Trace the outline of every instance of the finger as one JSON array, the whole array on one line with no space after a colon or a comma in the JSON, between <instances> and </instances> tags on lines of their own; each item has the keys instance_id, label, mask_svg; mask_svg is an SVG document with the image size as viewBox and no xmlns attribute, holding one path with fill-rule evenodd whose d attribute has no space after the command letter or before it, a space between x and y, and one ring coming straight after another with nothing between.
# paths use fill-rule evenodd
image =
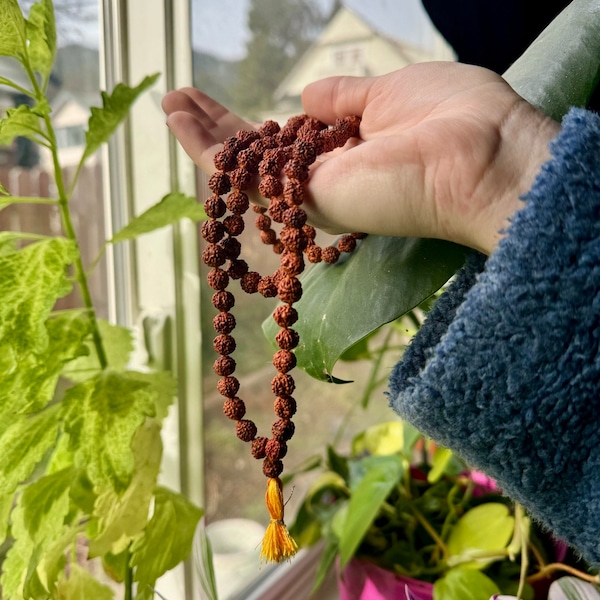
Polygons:
<instances>
[{"instance_id":1,"label":"finger","mask_svg":"<svg viewBox=\"0 0 600 600\"><path fill-rule=\"evenodd\" d=\"M337 118L341 118L351 115L361 116L368 102L369 96L376 78L369 78L341 76L327 78L314 82L305 87L302 94L302 103L306 113L328 124L333 124Z\"/></svg>"},{"instance_id":2,"label":"finger","mask_svg":"<svg viewBox=\"0 0 600 600\"><path fill-rule=\"evenodd\" d=\"M221 140L217 139L210 129L205 126L200 119L186 111L176 111L170 113L167 119L167 124L185 151L198 167L210 175L216 170L214 164L214 156L222 147Z\"/></svg>"}]
</instances>

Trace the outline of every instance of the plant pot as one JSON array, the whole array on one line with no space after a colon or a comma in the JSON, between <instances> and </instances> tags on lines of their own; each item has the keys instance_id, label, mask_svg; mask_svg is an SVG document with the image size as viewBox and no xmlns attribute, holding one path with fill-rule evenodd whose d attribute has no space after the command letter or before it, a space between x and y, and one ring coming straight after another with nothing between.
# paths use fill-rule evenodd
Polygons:
<instances>
[{"instance_id":1,"label":"plant pot","mask_svg":"<svg viewBox=\"0 0 600 600\"><path fill-rule=\"evenodd\" d=\"M410 578L397 575L374 564L365 560L353 559L346 567L341 574L338 568L338 587L340 595L340 600L388 600L392 598L400 600L433 600L433 584ZM406 594L408 589L410 595Z\"/></svg>"}]
</instances>

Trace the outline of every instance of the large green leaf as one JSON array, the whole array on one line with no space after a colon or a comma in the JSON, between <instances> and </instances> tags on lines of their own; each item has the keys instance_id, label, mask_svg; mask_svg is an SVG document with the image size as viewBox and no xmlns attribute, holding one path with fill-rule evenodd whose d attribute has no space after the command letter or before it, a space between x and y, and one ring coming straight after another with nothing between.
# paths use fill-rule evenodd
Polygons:
<instances>
[{"instance_id":1,"label":"large green leaf","mask_svg":"<svg viewBox=\"0 0 600 600\"><path fill-rule=\"evenodd\" d=\"M30 64L33 70L39 72L46 81L49 76L54 63L56 48L56 32L53 2L50 0L38 0L31 8L26 25L27 36L29 40L28 53Z\"/></svg>"},{"instance_id":2,"label":"large green leaf","mask_svg":"<svg viewBox=\"0 0 600 600\"><path fill-rule=\"evenodd\" d=\"M519 94L556 120L560 120L571 106L584 106L600 79L600 3L596 0L574 0L563 11L542 33L533 43L519 60L509 68L504 77Z\"/></svg>"},{"instance_id":3,"label":"large green leaf","mask_svg":"<svg viewBox=\"0 0 600 600\"><path fill-rule=\"evenodd\" d=\"M433 600L488 600L500 592L497 586L489 577L478 571L462 568L451 569L444 577L437 580L434 585Z\"/></svg>"},{"instance_id":4,"label":"large green leaf","mask_svg":"<svg viewBox=\"0 0 600 600\"><path fill-rule=\"evenodd\" d=\"M17 0L3 0L0 3L0 56L10 56L22 60L26 46L26 23Z\"/></svg>"},{"instance_id":5,"label":"large green leaf","mask_svg":"<svg viewBox=\"0 0 600 600\"><path fill-rule=\"evenodd\" d=\"M333 377L333 367L343 352L375 329L412 309L442 286L463 263L466 249L440 240L367 236L351 256L345 254L336 265L319 264L309 270L303 280L303 298L296 304L300 320L293 326L300 333L300 343L296 351L299 366L315 378L327 381L342 381ZM273 342L278 329L272 318L262 325L266 336Z\"/></svg>"},{"instance_id":6,"label":"large green leaf","mask_svg":"<svg viewBox=\"0 0 600 600\"><path fill-rule=\"evenodd\" d=\"M406 240L369 236L348 260L336 266L317 265L303 277L304 295L298 306L300 321L297 328L301 336L301 344L297 352L299 366L318 379L339 382L332 375L333 365L348 348L380 326L404 314L441 287L460 265L464 255L463 249L451 244L430 240ZM600 6L597 0L574 0L506 73L505 77L518 93L556 119L560 119L572 105L585 105L600 77ZM268 320L264 327L267 337L272 340L277 327Z\"/></svg>"},{"instance_id":7,"label":"large green leaf","mask_svg":"<svg viewBox=\"0 0 600 600\"><path fill-rule=\"evenodd\" d=\"M380 510L381 506L401 477L403 470L403 460L397 455L370 457L364 461L370 463L364 475L353 489L344 520L339 543L340 560L342 569L351 560L369 528Z\"/></svg>"}]
</instances>

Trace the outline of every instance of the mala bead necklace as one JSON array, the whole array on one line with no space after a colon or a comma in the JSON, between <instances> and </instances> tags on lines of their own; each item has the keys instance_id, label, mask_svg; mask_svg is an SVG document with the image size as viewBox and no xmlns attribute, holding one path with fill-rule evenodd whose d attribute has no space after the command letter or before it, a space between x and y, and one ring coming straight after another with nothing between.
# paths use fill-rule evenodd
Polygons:
<instances>
[{"instance_id":1,"label":"mala bead necklace","mask_svg":"<svg viewBox=\"0 0 600 600\"><path fill-rule=\"evenodd\" d=\"M302 286L298 276L305 268L304 256L311 263L325 262L331 264L337 262L341 252L351 252L364 234L348 234L339 239L337 246L319 247L315 242L316 230L306 223L306 213L301 207L305 197L305 184L309 177L309 168L319 155L344 145L350 138L358 135L360 120L357 116L339 119L332 128L304 114L290 119L282 129L275 121L267 121L256 131L242 130L226 140L213 161L217 170L211 177L208 185L213 194L203 205L209 219L202 224L202 235L207 244L202 255L203 262L211 268L206 279L214 292L211 303L219 311L212 321L217 334L212 345L219 356L214 362L213 370L220 378L216 387L224 399L223 412L235 423L236 437L249 444L253 457L263 461L263 472L267 479L266 503L271 519L262 542L261 557L274 563L291 558L297 552L297 545L284 524L284 506L281 475L288 442L294 434L293 416L296 412L295 383L290 373L296 365L294 350L299 342L299 334L292 327L299 317L294 305L302 295ZM272 425L271 437L259 436L255 423L246 417L246 403L238 396L240 383L234 375L236 363L232 356L237 345L232 334L237 322L231 311L235 303L234 294L227 289L232 280L237 280L245 293L258 293L267 298L278 297L281 303L273 312L273 319L280 328L276 336L277 349L272 360L277 373L271 381L276 419ZM258 192L269 201L268 209L252 204L256 215L255 223L262 241L280 255L280 266L273 274L264 276L252 270L241 256L241 244L237 238L244 229L244 215L251 205L247 193L258 175ZM279 236L273 227L274 223L280 224Z\"/></svg>"}]
</instances>

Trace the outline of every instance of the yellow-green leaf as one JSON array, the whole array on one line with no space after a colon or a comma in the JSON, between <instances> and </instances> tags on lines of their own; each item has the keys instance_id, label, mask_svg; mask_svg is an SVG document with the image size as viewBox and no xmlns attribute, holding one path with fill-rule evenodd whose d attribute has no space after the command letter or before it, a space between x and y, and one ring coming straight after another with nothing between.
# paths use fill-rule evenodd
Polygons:
<instances>
[{"instance_id":1,"label":"yellow-green leaf","mask_svg":"<svg viewBox=\"0 0 600 600\"><path fill-rule=\"evenodd\" d=\"M27 35L29 42L27 54L28 53L30 65L34 71L40 73L46 82L51 72L54 62L56 50L56 30L53 4L52 0L40 0L31 7L26 26Z\"/></svg>"},{"instance_id":2,"label":"yellow-green leaf","mask_svg":"<svg viewBox=\"0 0 600 600\"><path fill-rule=\"evenodd\" d=\"M156 579L187 558L190 552L194 533L198 522L203 515L203 511L180 494L161 487L156 489L154 497L154 513L143 535L133 544L131 565L135 568L134 578L137 582L140 592L155 584Z\"/></svg>"},{"instance_id":3,"label":"yellow-green leaf","mask_svg":"<svg viewBox=\"0 0 600 600\"><path fill-rule=\"evenodd\" d=\"M352 454L356 456L366 452L372 455L386 455L403 452L404 446L404 426L402 422L398 421L390 421L392 422L381 423L370 427L355 437L352 443Z\"/></svg>"},{"instance_id":4,"label":"yellow-green leaf","mask_svg":"<svg viewBox=\"0 0 600 600\"><path fill-rule=\"evenodd\" d=\"M134 219L111 239L111 244L134 239L141 235L175 223L183 218L187 218L195 222L201 221L207 218L202 205L197 202L196 198L180 193L170 193L164 197L156 204Z\"/></svg>"},{"instance_id":5,"label":"yellow-green leaf","mask_svg":"<svg viewBox=\"0 0 600 600\"><path fill-rule=\"evenodd\" d=\"M112 600L114 597L114 593L108 586L101 583L89 572L75 563L70 563L68 571L68 578L66 577L58 584L58 600Z\"/></svg>"},{"instance_id":6,"label":"yellow-green leaf","mask_svg":"<svg viewBox=\"0 0 600 600\"><path fill-rule=\"evenodd\" d=\"M433 600L490 600L495 594L499 594L500 590L496 584L488 577L482 573L471 569L460 568L450 569L445 576L439 579L434 583Z\"/></svg>"},{"instance_id":7,"label":"yellow-green leaf","mask_svg":"<svg viewBox=\"0 0 600 600\"><path fill-rule=\"evenodd\" d=\"M133 88L121 83L116 86L111 94L102 91L103 107L92 107L86 135L86 147L83 155L82 161L93 154L101 145L107 141L119 125L127 116L131 106L141 93L153 85L158 77L158 73L145 78L139 85Z\"/></svg>"},{"instance_id":8,"label":"yellow-green leaf","mask_svg":"<svg viewBox=\"0 0 600 600\"><path fill-rule=\"evenodd\" d=\"M17 0L3 0L0 3L0 56L10 56L22 61L26 46L26 23Z\"/></svg>"},{"instance_id":9,"label":"yellow-green leaf","mask_svg":"<svg viewBox=\"0 0 600 600\"><path fill-rule=\"evenodd\" d=\"M511 539L514 529L514 518L505 504L494 502L488 502L475 507L467 511L459 520L452 529L447 542L448 556L448 564L478 569L485 568L492 560L503 557L502 553Z\"/></svg>"}]
</instances>

